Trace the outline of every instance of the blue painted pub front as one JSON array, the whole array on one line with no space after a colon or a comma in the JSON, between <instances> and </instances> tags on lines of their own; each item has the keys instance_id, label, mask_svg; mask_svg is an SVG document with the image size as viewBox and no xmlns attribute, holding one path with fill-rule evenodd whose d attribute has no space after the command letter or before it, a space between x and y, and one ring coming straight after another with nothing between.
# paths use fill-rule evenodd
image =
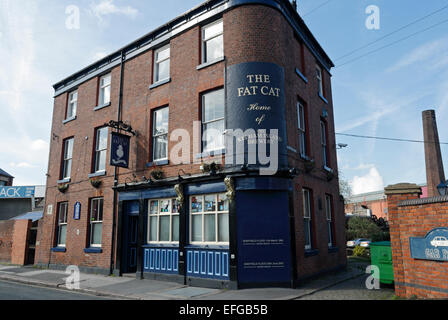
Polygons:
<instances>
[{"instance_id":1,"label":"blue painted pub front","mask_svg":"<svg viewBox=\"0 0 448 320\"><path fill-rule=\"evenodd\" d=\"M235 288L249 286L258 286L266 284L289 285L291 280L291 241L289 231L289 205L290 179L271 177L214 177L211 181L189 182L167 186L146 186L141 190L124 191L119 192L119 201L121 210L121 273L136 273L145 278L162 279L170 279L184 284L217 287Z\"/></svg>"}]
</instances>

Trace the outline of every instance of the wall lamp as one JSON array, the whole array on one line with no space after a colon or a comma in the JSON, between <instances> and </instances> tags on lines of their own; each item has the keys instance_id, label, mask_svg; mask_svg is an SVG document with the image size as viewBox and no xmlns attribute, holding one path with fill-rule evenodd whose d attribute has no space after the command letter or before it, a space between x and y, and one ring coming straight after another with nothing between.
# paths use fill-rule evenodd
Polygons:
<instances>
[{"instance_id":1,"label":"wall lamp","mask_svg":"<svg viewBox=\"0 0 448 320\"><path fill-rule=\"evenodd\" d=\"M445 196L447 193L448 186L445 181L444 183L443 180L437 187L438 191L441 196Z\"/></svg>"}]
</instances>

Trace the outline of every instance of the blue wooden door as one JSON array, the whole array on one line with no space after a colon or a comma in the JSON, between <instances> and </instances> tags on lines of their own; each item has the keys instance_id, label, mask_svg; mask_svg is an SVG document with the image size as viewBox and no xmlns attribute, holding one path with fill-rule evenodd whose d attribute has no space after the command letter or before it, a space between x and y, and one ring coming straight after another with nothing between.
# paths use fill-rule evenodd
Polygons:
<instances>
[{"instance_id":1,"label":"blue wooden door","mask_svg":"<svg viewBox=\"0 0 448 320\"><path fill-rule=\"evenodd\" d=\"M139 209L139 201L131 201L125 204L125 211L123 229L124 232L123 237L123 246L124 250L123 261L123 273L133 273L137 271L137 261L138 239L138 231Z\"/></svg>"}]
</instances>

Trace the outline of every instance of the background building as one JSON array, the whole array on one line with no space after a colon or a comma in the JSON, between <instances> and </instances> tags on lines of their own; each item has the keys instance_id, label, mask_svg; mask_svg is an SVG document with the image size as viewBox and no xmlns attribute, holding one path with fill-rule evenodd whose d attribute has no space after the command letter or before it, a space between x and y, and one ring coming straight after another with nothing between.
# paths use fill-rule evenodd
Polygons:
<instances>
[{"instance_id":1,"label":"background building","mask_svg":"<svg viewBox=\"0 0 448 320\"><path fill-rule=\"evenodd\" d=\"M14 177L9 174L0 168L0 186L12 186Z\"/></svg>"},{"instance_id":2,"label":"background building","mask_svg":"<svg viewBox=\"0 0 448 320\"><path fill-rule=\"evenodd\" d=\"M6 187L0 187L0 220L6 220L31 212L42 212L43 210L45 194L45 186L10 186Z\"/></svg>"},{"instance_id":3,"label":"background building","mask_svg":"<svg viewBox=\"0 0 448 320\"><path fill-rule=\"evenodd\" d=\"M387 198L384 190L379 191L353 195L345 199L345 215L364 216L368 217L375 215L378 219L382 218L389 221L389 213L387 203ZM426 184L420 184L421 192L420 198L428 198L428 189Z\"/></svg>"},{"instance_id":4,"label":"background building","mask_svg":"<svg viewBox=\"0 0 448 320\"><path fill-rule=\"evenodd\" d=\"M136 273L140 276L173 280L193 285L234 288L247 286L292 285L305 278L346 265L343 203L339 195L330 70L334 65L288 0L208 1L112 54L54 85L55 95L45 211L38 247L37 264L56 268L77 264L82 270L106 273ZM279 165L276 175L261 176L260 169L265 169L260 158L249 166L233 163L217 164L235 150L225 150L222 138L226 129L266 129L270 139L278 139ZM179 144L179 128L189 134L186 159L178 164L172 156ZM202 133L213 127L219 133L201 140ZM116 136L116 131L130 137ZM128 168L111 166L111 162Z\"/></svg>"}]
</instances>

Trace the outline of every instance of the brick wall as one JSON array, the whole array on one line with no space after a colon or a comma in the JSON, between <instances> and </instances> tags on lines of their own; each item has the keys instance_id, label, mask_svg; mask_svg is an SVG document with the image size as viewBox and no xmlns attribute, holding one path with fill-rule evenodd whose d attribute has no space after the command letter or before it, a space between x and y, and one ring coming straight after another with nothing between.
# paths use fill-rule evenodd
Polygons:
<instances>
[{"instance_id":1,"label":"brick wall","mask_svg":"<svg viewBox=\"0 0 448 320\"><path fill-rule=\"evenodd\" d=\"M11 260L13 241L14 221L0 221L0 262L10 262Z\"/></svg>"},{"instance_id":2,"label":"brick wall","mask_svg":"<svg viewBox=\"0 0 448 320\"><path fill-rule=\"evenodd\" d=\"M27 243L29 231L31 224L31 220L18 220L14 221L0 221L0 262L13 263L11 264L23 265L26 263L27 251Z\"/></svg>"},{"instance_id":3,"label":"brick wall","mask_svg":"<svg viewBox=\"0 0 448 320\"><path fill-rule=\"evenodd\" d=\"M22 265L26 263L28 244L29 231L32 223L31 220L17 220L14 225L13 242L12 252L11 257L11 264Z\"/></svg>"},{"instance_id":4,"label":"brick wall","mask_svg":"<svg viewBox=\"0 0 448 320\"><path fill-rule=\"evenodd\" d=\"M446 200L433 203L424 203L417 205L403 205L403 201L417 199L421 193L421 189L417 185L405 184L400 184L385 188L389 210L389 220L391 239L396 295L408 298L415 295L420 298L448 298L448 262L442 262L423 260L417 260L412 258L410 252L410 237L419 237L423 238L427 233L433 229L441 227L448 227L448 201ZM428 197L425 202L431 202Z\"/></svg>"}]
</instances>

